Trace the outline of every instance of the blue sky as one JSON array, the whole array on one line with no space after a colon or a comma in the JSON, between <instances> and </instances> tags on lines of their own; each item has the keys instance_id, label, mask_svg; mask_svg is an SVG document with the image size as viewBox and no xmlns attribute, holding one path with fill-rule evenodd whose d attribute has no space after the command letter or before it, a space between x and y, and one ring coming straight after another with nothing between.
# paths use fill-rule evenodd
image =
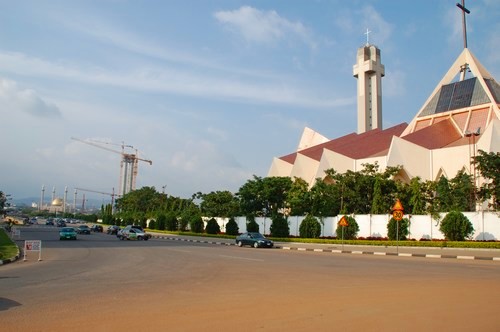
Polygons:
<instances>
[{"instance_id":1,"label":"blue sky","mask_svg":"<svg viewBox=\"0 0 500 332\"><path fill-rule=\"evenodd\" d=\"M0 135L3 144L0 166L0 190L19 198L39 195L43 184L49 194L54 186L59 197L67 185L70 196L76 186L106 192L118 187L120 156L76 141L70 137L133 145L142 158L153 160L153 165L140 163L137 186L154 186L176 196L189 197L194 193L221 190L237 191L252 175L265 176L274 157L295 151L304 127L309 127L332 139L356 131L356 81L352 74L357 49L366 43L366 29L370 30L370 42L380 47L386 75L383 79L383 128L403 122L409 122L463 49L460 11L452 0L276 1L191 1L187 0L151 1L104 0L88 1L20 1L0 0ZM500 76L500 20L500 2L493 0L468 0L466 5L472 13L467 16L469 48L496 79Z\"/></svg>"}]
</instances>

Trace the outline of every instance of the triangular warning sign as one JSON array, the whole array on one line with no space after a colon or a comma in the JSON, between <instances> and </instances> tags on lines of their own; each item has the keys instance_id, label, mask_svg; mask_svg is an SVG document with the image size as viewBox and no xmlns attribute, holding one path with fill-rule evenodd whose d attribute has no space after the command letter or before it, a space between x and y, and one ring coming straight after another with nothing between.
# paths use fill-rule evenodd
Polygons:
<instances>
[{"instance_id":1,"label":"triangular warning sign","mask_svg":"<svg viewBox=\"0 0 500 332\"><path fill-rule=\"evenodd\" d=\"M404 209L399 199L397 199L396 202L392 208L392 210L397 211L403 211Z\"/></svg>"}]
</instances>

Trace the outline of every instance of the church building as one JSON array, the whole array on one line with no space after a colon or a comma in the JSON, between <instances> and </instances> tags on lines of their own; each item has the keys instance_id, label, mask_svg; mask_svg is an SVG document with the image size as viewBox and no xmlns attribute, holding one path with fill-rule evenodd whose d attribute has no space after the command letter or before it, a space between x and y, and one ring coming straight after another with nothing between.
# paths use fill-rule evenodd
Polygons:
<instances>
[{"instance_id":1,"label":"church building","mask_svg":"<svg viewBox=\"0 0 500 332\"><path fill-rule=\"evenodd\" d=\"M305 128L296 151L274 159L267 176L284 176L302 178L312 186L316 180L326 178L325 170L333 168L337 173L363 170L363 164L378 164L381 171L390 166L403 166L397 178L407 183L414 177L419 177L424 181L429 180L436 181L442 176L453 178L461 169L474 176L475 185L480 186L482 181L470 161L481 150L488 152L500 152L500 86L466 46L412 120L384 129L382 127L382 78L386 73L381 61L380 49L368 43L358 50L356 63L353 67L353 75L357 79L358 123L357 132L333 139L329 139L309 128Z\"/></svg>"}]
</instances>

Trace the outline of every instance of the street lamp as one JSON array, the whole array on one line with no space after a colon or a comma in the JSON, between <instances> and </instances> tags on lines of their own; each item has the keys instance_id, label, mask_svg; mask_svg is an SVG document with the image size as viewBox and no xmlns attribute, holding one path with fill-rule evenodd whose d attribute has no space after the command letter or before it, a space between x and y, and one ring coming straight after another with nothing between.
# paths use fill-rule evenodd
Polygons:
<instances>
[{"instance_id":1,"label":"street lamp","mask_svg":"<svg viewBox=\"0 0 500 332\"><path fill-rule=\"evenodd\" d=\"M476 171L475 167L476 149L476 137L480 135L480 127L478 127L475 132L471 132L467 130L465 133L465 137L468 137L469 143L469 153L470 167L469 169L471 173L472 171L473 183L473 192L471 196L473 195L473 200L475 205L476 203L476 189L477 185L476 180ZM472 158L471 155L471 146L472 148ZM472 141L472 146L471 143L471 139Z\"/></svg>"}]
</instances>

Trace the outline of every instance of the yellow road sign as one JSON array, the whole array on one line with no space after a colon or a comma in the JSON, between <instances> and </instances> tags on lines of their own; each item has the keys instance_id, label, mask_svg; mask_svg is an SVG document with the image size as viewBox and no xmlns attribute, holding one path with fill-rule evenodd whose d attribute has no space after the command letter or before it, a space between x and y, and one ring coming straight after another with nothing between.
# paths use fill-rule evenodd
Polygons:
<instances>
[{"instance_id":1,"label":"yellow road sign","mask_svg":"<svg viewBox=\"0 0 500 332\"><path fill-rule=\"evenodd\" d=\"M347 227L348 225L347 218L346 220L345 216L343 216L338 223L339 226L342 226Z\"/></svg>"}]
</instances>

